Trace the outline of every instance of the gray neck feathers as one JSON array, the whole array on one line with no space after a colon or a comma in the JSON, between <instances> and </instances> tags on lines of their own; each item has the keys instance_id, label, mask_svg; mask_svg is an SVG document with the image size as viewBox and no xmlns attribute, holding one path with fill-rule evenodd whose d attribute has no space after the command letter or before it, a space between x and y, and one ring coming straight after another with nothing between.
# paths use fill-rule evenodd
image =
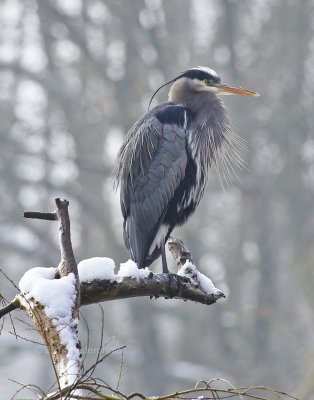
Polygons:
<instances>
[{"instance_id":1,"label":"gray neck feathers","mask_svg":"<svg viewBox=\"0 0 314 400\"><path fill-rule=\"evenodd\" d=\"M230 160L226 159L226 155L230 154L229 149L229 138L233 136L231 126L223 105L221 101L216 96L215 100L202 107L201 111L196 115L195 122L189 127L188 140L192 157L195 161L197 166L197 181L200 185L202 194L206 183L209 167L214 166L222 186L224 186L224 181L229 184L230 177L225 175L225 165L229 164Z\"/></svg>"},{"instance_id":2,"label":"gray neck feathers","mask_svg":"<svg viewBox=\"0 0 314 400\"><path fill-rule=\"evenodd\" d=\"M186 78L181 78L172 85L169 94L169 101L177 104L181 104L188 108L191 112L193 117L188 129L189 131L188 139L193 157L197 158L201 170L207 174L207 171L213 162L217 166L223 158L224 145L228 145L228 135L232 133L232 129L223 104L214 93L203 91L197 91L193 90L190 79Z\"/></svg>"}]
</instances>

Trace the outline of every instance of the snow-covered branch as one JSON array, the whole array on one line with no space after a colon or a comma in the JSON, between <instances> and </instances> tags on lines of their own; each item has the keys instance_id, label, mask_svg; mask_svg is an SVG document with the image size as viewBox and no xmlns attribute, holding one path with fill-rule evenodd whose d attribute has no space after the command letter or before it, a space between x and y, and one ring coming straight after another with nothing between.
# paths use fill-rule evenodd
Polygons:
<instances>
[{"instance_id":1,"label":"snow-covered branch","mask_svg":"<svg viewBox=\"0 0 314 400\"><path fill-rule=\"evenodd\" d=\"M80 306L92 304L112 300L148 296L152 298L163 297L169 299L173 298L191 301L207 305L211 305L221 298L226 297L223 293L215 287L210 279L198 271L184 245L180 239L173 238L169 241L168 245L177 262L179 269L177 274L156 274L146 269L139 270L134 262L130 260L125 263L121 264L119 272L115 274L115 265L113 259L96 257L81 261L78 265L80 281ZM0 318L10 312L20 307L20 296L18 295L9 305L0 310ZM51 268L52 272L51 279L58 276L58 269ZM27 274L35 270L30 270Z\"/></svg>"},{"instance_id":2,"label":"snow-covered branch","mask_svg":"<svg viewBox=\"0 0 314 400\"><path fill-rule=\"evenodd\" d=\"M17 295L13 303L26 312L33 320L35 326L43 338L49 350L60 390L65 387L73 385L77 382L81 375L82 363L81 365L80 343L78 336L78 326L80 295L80 285L77 266L72 248L70 233L70 221L68 213L68 201L56 199L57 210L53 213L26 213L26 217L54 220L58 220L59 230L59 239L61 258L58 268L34 268L26 272L20 281L19 286L21 293ZM75 394L80 394L80 391L75 391Z\"/></svg>"},{"instance_id":3,"label":"snow-covered branch","mask_svg":"<svg viewBox=\"0 0 314 400\"><path fill-rule=\"evenodd\" d=\"M225 297L223 293L215 287L210 279L199 272L193 263L192 257L180 239L170 238L168 245L180 268L177 274L155 274L148 269L138 269L135 263L130 260L125 263L121 264L119 271L115 274L115 265L112 259L104 258L93 258L81 261L78 266L81 283L81 305L86 305L111 300L134 297L147 296L154 298L162 297L167 298L174 298L192 301L209 305L214 303L220 298Z\"/></svg>"},{"instance_id":4,"label":"snow-covered branch","mask_svg":"<svg viewBox=\"0 0 314 400\"><path fill-rule=\"evenodd\" d=\"M81 305L86 305L111 300L134 297L147 296L154 298L162 297L167 298L175 298L192 301L209 305L214 303L220 298L225 297L223 293L215 287L210 279L199 272L193 262L192 256L182 241L176 238L170 238L168 241L168 247L176 262L179 269L177 274L155 274L147 268L143 269L138 269L135 263L131 260L121 264L119 271L115 273L115 265L113 260L108 258L101 258L97 257L81 261L78 266L79 274L81 282Z\"/></svg>"},{"instance_id":5,"label":"snow-covered branch","mask_svg":"<svg viewBox=\"0 0 314 400\"><path fill-rule=\"evenodd\" d=\"M178 274L155 274L149 270L146 276L137 276L133 274L123 276L120 272L108 278L108 270L105 276L83 280L80 273L80 291L81 299L80 306L92 304L112 300L148 296L152 298L163 297L169 299L173 298L191 301L207 305L211 305L221 298L226 297L219 289L215 288L211 280L199 272L191 262L188 261L179 269ZM20 295L18 295L9 305L0 310L0 318L14 310L20 308ZM96 261L102 263L104 268L114 260L103 258ZM84 260L85 268L95 263L95 259ZM55 272L50 276L57 276L56 269L51 268ZM132 263L132 261L128 261L126 264Z\"/></svg>"}]
</instances>

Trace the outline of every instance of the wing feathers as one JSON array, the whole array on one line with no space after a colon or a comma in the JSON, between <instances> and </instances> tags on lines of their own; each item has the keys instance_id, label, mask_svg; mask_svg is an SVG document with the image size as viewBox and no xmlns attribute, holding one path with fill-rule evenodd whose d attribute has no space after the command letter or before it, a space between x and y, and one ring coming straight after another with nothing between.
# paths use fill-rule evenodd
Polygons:
<instances>
[{"instance_id":1,"label":"wing feathers","mask_svg":"<svg viewBox=\"0 0 314 400\"><path fill-rule=\"evenodd\" d=\"M124 226L125 230L124 234L126 245L130 250L132 257L139 267L143 267L150 248L167 211L169 203L184 176L187 162L185 130L181 123L184 119L181 114L186 112L183 107L169 106L167 108L175 108L170 117L175 120L174 113L178 113L177 123L165 121L167 113L162 114L161 122L157 117L144 118L141 124L136 124L130 133L127 141L120 153L120 163L127 162L127 166L118 166L121 182L121 205L125 221ZM140 146L134 150L133 145Z\"/></svg>"}]
</instances>

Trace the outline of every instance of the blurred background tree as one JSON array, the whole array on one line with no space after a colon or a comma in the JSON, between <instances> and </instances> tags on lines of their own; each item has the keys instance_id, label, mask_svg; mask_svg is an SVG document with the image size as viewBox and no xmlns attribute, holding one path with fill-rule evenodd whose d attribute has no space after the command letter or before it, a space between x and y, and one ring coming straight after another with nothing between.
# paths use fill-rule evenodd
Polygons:
<instances>
[{"instance_id":1,"label":"blurred background tree","mask_svg":"<svg viewBox=\"0 0 314 400\"><path fill-rule=\"evenodd\" d=\"M16 281L30 267L55 265L59 256L53 225L49 222L27 221L22 218L22 209L45 211L53 210L55 197L69 198L74 243L77 260L94 256L113 257L117 264L129 258L122 241L122 221L118 196L113 190L111 172L117 152L128 129L147 109L150 96L158 86L191 66L206 65L216 70L225 82L249 88L263 94L259 99L236 97L224 98L236 130L247 142L248 151L242 152L248 169L237 172L239 178L222 188L215 173L198 210L186 226L174 233L185 240L201 270L212 277L216 285L227 294L227 300L209 308L177 301L135 299L104 304L107 350L125 343L121 388L128 392L135 390L155 395L190 386L197 380L221 376L238 385L263 384L294 393L306 400L314 388L314 313L313 309L314 255L314 97L314 0L131 0L0 0L0 200L0 256L2 268ZM11 335L8 329L1 332L0 385L3 396L14 393L17 385L6 380L11 378L23 383L33 382L46 389L53 383L53 374L49 372L47 355ZM98 307L91 306L82 310L90 326L88 351L91 362L97 351L101 322ZM113 355L101 368L97 374L114 385L119 375L121 356ZM2 278L0 290L4 297L11 298L15 290ZM159 101L165 101L167 89L158 94Z\"/></svg>"}]
</instances>

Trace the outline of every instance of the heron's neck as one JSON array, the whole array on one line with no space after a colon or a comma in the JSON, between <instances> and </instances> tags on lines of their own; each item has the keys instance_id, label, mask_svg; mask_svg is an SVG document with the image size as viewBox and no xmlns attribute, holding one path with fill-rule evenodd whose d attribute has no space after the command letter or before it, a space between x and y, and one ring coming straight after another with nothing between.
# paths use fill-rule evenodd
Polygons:
<instances>
[{"instance_id":1,"label":"heron's neck","mask_svg":"<svg viewBox=\"0 0 314 400\"><path fill-rule=\"evenodd\" d=\"M203 105L199 111L189 120L188 139L193 158L194 156L197 160L198 164L202 166L201 170L203 171L205 179L206 181L207 172L208 168L214 160L215 164L221 158L222 150L227 142L226 139L232 130L229 120L222 102L216 97L214 100Z\"/></svg>"}]
</instances>

